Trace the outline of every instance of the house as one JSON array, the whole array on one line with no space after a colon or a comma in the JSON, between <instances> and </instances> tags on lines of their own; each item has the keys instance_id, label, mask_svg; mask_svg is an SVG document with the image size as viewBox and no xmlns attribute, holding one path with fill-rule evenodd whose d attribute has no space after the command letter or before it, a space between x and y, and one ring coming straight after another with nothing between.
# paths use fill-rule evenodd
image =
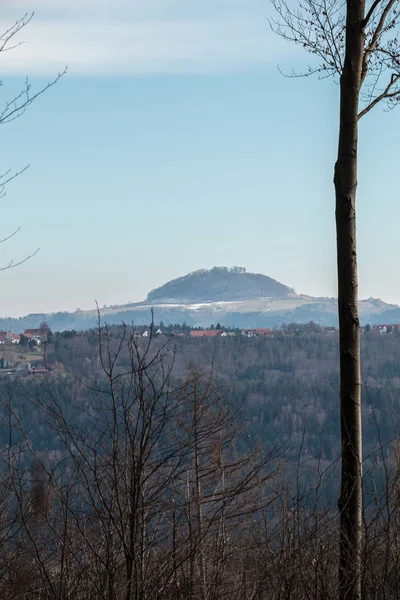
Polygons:
<instances>
[{"instance_id":1,"label":"house","mask_svg":"<svg viewBox=\"0 0 400 600\"><path fill-rule=\"evenodd\" d=\"M47 341L47 332L40 329L26 329L23 334L24 336L30 340L34 340L38 343L36 344L40 344L43 342Z\"/></svg>"},{"instance_id":2,"label":"house","mask_svg":"<svg viewBox=\"0 0 400 600\"><path fill-rule=\"evenodd\" d=\"M271 329L267 328L256 328L254 329L242 330L242 335L246 336L247 337L255 337L263 335L273 335L273 331Z\"/></svg>"},{"instance_id":3,"label":"house","mask_svg":"<svg viewBox=\"0 0 400 600\"><path fill-rule=\"evenodd\" d=\"M32 337L43 337L43 332L39 329L25 329L24 334L27 338L28 336Z\"/></svg>"},{"instance_id":4,"label":"house","mask_svg":"<svg viewBox=\"0 0 400 600\"><path fill-rule=\"evenodd\" d=\"M42 339L43 338L34 336L30 333L24 332L22 335L30 341L28 342L35 341L37 345L40 345L42 343Z\"/></svg>"},{"instance_id":5,"label":"house","mask_svg":"<svg viewBox=\"0 0 400 600\"><path fill-rule=\"evenodd\" d=\"M191 330L190 332L190 336L193 337L218 337L222 334L222 330L218 329L213 329L215 330Z\"/></svg>"},{"instance_id":6,"label":"house","mask_svg":"<svg viewBox=\"0 0 400 600\"><path fill-rule=\"evenodd\" d=\"M254 335L253 330L242 330L242 335L246 337L253 337Z\"/></svg>"},{"instance_id":7,"label":"house","mask_svg":"<svg viewBox=\"0 0 400 600\"><path fill-rule=\"evenodd\" d=\"M156 332L156 335L163 335L163 331L159 328Z\"/></svg>"},{"instance_id":8,"label":"house","mask_svg":"<svg viewBox=\"0 0 400 600\"><path fill-rule=\"evenodd\" d=\"M21 336L19 334L15 334L11 332L7 332L6 339L6 341L11 343L14 344L19 344Z\"/></svg>"},{"instance_id":9,"label":"house","mask_svg":"<svg viewBox=\"0 0 400 600\"><path fill-rule=\"evenodd\" d=\"M148 338L149 336L150 335L148 330L146 330L142 333L142 337Z\"/></svg>"},{"instance_id":10,"label":"house","mask_svg":"<svg viewBox=\"0 0 400 600\"><path fill-rule=\"evenodd\" d=\"M381 324L383 325L373 325L373 327L372 329L374 333L385 334L392 331L392 327L391 325L387 325Z\"/></svg>"}]
</instances>

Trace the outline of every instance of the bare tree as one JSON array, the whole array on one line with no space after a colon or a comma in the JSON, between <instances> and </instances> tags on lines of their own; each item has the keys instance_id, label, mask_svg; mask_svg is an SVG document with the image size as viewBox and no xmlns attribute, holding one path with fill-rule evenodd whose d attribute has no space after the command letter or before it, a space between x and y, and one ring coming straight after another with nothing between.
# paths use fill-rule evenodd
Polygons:
<instances>
[{"instance_id":1,"label":"bare tree","mask_svg":"<svg viewBox=\"0 0 400 600\"><path fill-rule=\"evenodd\" d=\"M356 199L358 143L358 121L382 100L391 109L400 101L400 43L398 38L399 0L345 0L306 0L297 8L293 8L283 0L271 0L278 15L277 20L271 22L272 28L285 39L301 45L316 58L303 75L318 74L323 77L331 75L340 79L340 118L338 152L334 172L334 182L336 198L336 215L339 325L340 337L340 389L342 462L341 489L339 504L341 523L340 576L340 598L359 599L361 592L362 498L362 441L361 418L360 339L358 307L358 280L356 246Z\"/></svg>"},{"instance_id":2,"label":"bare tree","mask_svg":"<svg viewBox=\"0 0 400 600\"><path fill-rule=\"evenodd\" d=\"M51 87L55 85L58 81L66 72L66 68L42 88L33 91L27 77L20 91L5 100L0 107L0 125L5 125L22 116L26 110L34 101ZM23 17L18 20L0 35L0 57L23 43L18 37L21 32L32 20L34 13L26 13ZM0 199L4 197L5 193L5 189L8 184L29 168L28 164L21 169L14 171L10 168L0 171ZM39 250L39 248L31 254L15 262L12 261L0 268L2 270L13 268L22 264L34 256ZM0 241L2 243L13 237L19 232L19 228L10 235ZM0 88L4 82L0 79Z\"/></svg>"},{"instance_id":3,"label":"bare tree","mask_svg":"<svg viewBox=\"0 0 400 600\"><path fill-rule=\"evenodd\" d=\"M20 585L28 599L40 593L42 598L125 600L171 599L176 600L213 600L222 596L240 599L252 597L253 577L243 580L233 568L250 570L250 559L244 559L252 544L251 536L242 535L243 529L254 527L262 508L267 507L276 495L269 489L277 470L277 450L266 455L257 448L249 452L234 448L238 425L238 412L229 409L227 399L209 375L200 373L193 365L183 379L173 374L174 359L172 344L136 338L133 330L126 327L120 337L107 329L99 331L101 371L95 383L88 378L81 382L88 394L81 418L71 418L52 392L50 379L32 400L61 443L58 453L37 454L32 447L33 469L20 463L13 473L12 481L20 530L18 538ZM24 439L22 424L18 432Z\"/></svg>"},{"instance_id":4,"label":"bare tree","mask_svg":"<svg viewBox=\"0 0 400 600\"><path fill-rule=\"evenodd\" d=\"M242 413L231 406L228 390L206 371L200 372L193 364L183 374L175 363L172 343L136 337L133 329L100 329L100 367L79 379L70 372L50 373L43 379L0 385L0 439L7 442L0 455L0 597L5 600L213 600L228 598L235 600L335 600L338 596L339 517L328 490L339 460L329 464L324 458L322 432L318 457L307 454L304 434L295 461L272 450L268 455L248 440ZM399 598L400 532L400 456L398 438L390 446L384 443L378 433L374 464L365 463L364 539L361 553L363 599ZM38 424L46 446L31 435ZM69 393L57 398L60 383ZM41 415L39 423L30 424L32 414Z\"/></svg>"}]
</instances>

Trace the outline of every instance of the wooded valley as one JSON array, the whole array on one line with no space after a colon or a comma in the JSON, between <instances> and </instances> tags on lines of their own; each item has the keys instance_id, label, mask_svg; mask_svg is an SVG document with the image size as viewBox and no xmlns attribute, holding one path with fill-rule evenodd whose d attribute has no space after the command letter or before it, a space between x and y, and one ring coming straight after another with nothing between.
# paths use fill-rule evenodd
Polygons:
<instances>
[{"instance_id":1,"label":"wooded valley","mask_svg":"<svg viewBox=\"0 0 400 600\"><path fill-rule=\"evenodd\" d=\"M336 598L337 585L338 523L336 505L339 478L337 335L304 333L300 335L251 338L138 338L131 328L115 327L83 333L65 332L54 336L46 348L45 360L57 368L45 374L1 379L1 552L0 591L1 598L130 599L277 598ZM363 588L365 598L398 598L397 570L399 566L398 524L400 456L397 438L400 337L394 334L383 336L369 333L363 338L365 475L365 541L363 553Z\"/></svg>"}]
</instances>

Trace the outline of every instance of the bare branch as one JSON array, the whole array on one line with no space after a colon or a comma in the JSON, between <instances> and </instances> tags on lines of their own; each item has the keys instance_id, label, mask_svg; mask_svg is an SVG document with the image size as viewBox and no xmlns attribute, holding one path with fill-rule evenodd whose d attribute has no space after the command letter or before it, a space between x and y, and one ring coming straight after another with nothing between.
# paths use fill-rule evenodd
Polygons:
<instances>
[{"instance_id":1,"label":"bare branch","mask_svg":"<svg viewBox=\"0 0 400 600\"><path fill-rule=\"evenodd\" d=\"M389 1L382 13L378 23L373 33L371 41L368 46L365 50L365 55L371 54L374 50L381 34L383 30L385 24L389 13L392 8L397 0L389 0Z\"/></svg>"},{"instance_id":2,"label":"bare branch","mask_svg":"<svg viewBox=\"0 0 400 600\"><path fill-rule=\"evenodd\" d=\"M318 59L319 64L312 64L306 71L283 73L286 77L305 77L316 74L321 80L333 76L336 81L341 77L344 66L346 25L345 20L345 3L341 0L304 0L294 8L285 0L271 0L279 19L270 21L271 29L285 40L294 42ZM400 69L400 42L397 30L400 20L400 12L397 8L398 0L374 0L366 16L360 23L365 40L362 65L360 90L365 109L361 114L365 114L380 101L389 100L393 106L393 99L397 97L393 90L377 93L379 80L387 73L398 73ZM365 83L365 92L361 89Z\"/></svg>"},{"instance_id":3,"label":"bare branch","mask_svg":"<svg viewBox=\"0 0 400 600\"><path fill-rule=\"evenodd\" d=\"M11 171L11 169L8 170L1 175L0 176L0 197L4 197L5 194L4 189L6 185L7 184L23 173L28 169L30 165L27 165L22 169L10 175Z\"/></svg>"},{"instance_id":4,"label":"bare branch","mask_svg":"<svg viewBox=\"0 0 400 600\"><path fill-rule=\"evenodd\" d=\"M30 13L26 13L22 18L18 20L8 29L0 35L0 52L8 51L20 45L25 42L19 42L7 47L7 44L25 27L30 23L34 16L34 12Z\"/></svg>"},{"instance_id":5,"label":"bare branch","mask_svg":"<svg viewBox=\"0 0 400 600\"><path fill-rule=\"evenodd\" d=\"M11 122L22 115L28 106L32 104L35 100L51 87L55 85L58 81L67 71L67 67L61 72L52 80L32 95L31 91L31 86L27 78L25 84L22 90L13 97L10 101L6 101L4 108L0 112L0 125ZM34 12L26 14L0 35L0 53L10 51L24 42L14 42L15 36L30 23L34 15ZM5 186L25 171L30 166L28 165L18 171L14 172L9 169L0 175L0 198L3 198L5 194ZM16 262L12 261L7 265L0 268L0 271L7 270L21 265L35 256L39 252L39 247L35 252ZM9 236L0 241L1 244L15 236L18 232L19 228ZM0 80L0 87L2 82Z\"/></svg>"},{"instance_id":6,"label":"bare branch","mask_svg":"<svg viewBox=\"0 0 400 600\"><path fill-rule=\"evenodd\" d=\"M308 76L315 73L323 74L323 78L333 75L340 75L343 66L344 46L344 18L341 0L304 0L299 9L291 9L285 0L271 0L276 12L279 16L278 22L270 18L270 28L286 41L291 41L301 46L309 53L319 58L321 62L318 67L309 66L308 71L296 76Z\"/></svg>"},{"instance_id":7,"label":"bare branch","mask_svg":"<svg viewBox=\"0 0 400 600\"><path fill-rule=\"evenodd\" d=\"M363 23L363 27L365 28L371 19L375 10L382 1L383 0L375 0L369 10L365 18Z\"/></svg>"},{"instance_id":8,"label":"bare branch","mask_svg":"<svg viewBox=\"0 0 400 600\"><path fill-rule=\"evenodd\" d=\"M0 240L0 244L5 242L9 240L15 236L20 231L20 227L18 227L13 233L6 237Z\"/></svg>"},{"instance_id":9,"label":"bare branch","mask_svg":"<svg viewBox=\"0 0 400 600\"><path fill-rule=\"evenodd\" d=\"M366 108L361 111L358 116L358 121L364 116L375 106L384 99L388 98L392 98L397 96L400 97L400 91L398 88L395 92L390 92L394 85L398 82L400 78L400 74L392 74L391 79L389 83L383 92L374 99Z\"/></svg>"},{"instance_id":10,"label":"bare branch","mask_svg":"<svg viewBox=\"0 0 400 600\"><path fill-rule=\"evenodd\" d=\"M28 79L25 80L25 86L23 90L10 101L5 103L5 107L0 113L0 124L8 123L21 116L25 112L26 108L30 105L40 96L50 88L54 86L58 82L61 77L65 75L67 71L67 66L62 72L61 72L51 81L37 92L31 96L30 91L31 86Z\"/></svg>"},{"instance_id":11,"label":"bare branch","mask_svg":"<svg viewBox=\"0 0 400 600\"><path fill-rule=\"evenodd\" d=\"M27 256L23 259L15 263L12 261L7 265L3 267L0 267L0 271L4 271L13 268L17 267L23 264L35 256L36 256L40 249L39 246L33 253Z\"/></svg>"}]
</instances>

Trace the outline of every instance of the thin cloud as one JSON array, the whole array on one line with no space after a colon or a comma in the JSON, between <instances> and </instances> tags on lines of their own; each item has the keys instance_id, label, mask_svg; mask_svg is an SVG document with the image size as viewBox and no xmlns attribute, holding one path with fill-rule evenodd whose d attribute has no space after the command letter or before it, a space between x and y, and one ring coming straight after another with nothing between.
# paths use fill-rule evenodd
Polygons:
<instances>
[{"instance_id":1,"label":"thin cloud","mask_svg":"<svg viewBox=\"0 0 400 600\"><path fill-rule=\"evenodd\" d=\"M177 0L80 0L59 1L39 0L32 2L19 0L13 4L12 17L9 9L5 20L0 21L0 31L5 30L12 20L35 7L35 18L21 33L19 38L26 43L17 48L0 56L0 70L2 75L34 73L51 74L68 64L71 74L109 74L201 73L231 71L274 62L292 50L269 30L266 11L259 0L235 1L219 0L202 2Z\"/></svg>"}]
</instances>

